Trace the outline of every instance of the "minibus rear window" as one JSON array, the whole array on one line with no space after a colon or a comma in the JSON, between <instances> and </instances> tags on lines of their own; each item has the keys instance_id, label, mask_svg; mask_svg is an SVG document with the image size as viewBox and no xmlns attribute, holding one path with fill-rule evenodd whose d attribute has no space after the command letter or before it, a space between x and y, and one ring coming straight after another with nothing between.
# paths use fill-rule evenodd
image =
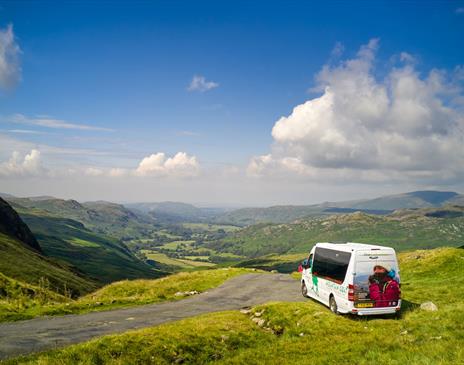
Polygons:
<instances>
[{"instance_id":1,"label":"minibus rear window","mask_svg":"<svg viewBox=\"0 0 464 365\"><path fill-rule=\"evenodd\" d=\"M341 283L344 281L351 256L351 253L317 247L315 251L312 274L317 276L329 279Z\"/></svg>"}]
</instances>

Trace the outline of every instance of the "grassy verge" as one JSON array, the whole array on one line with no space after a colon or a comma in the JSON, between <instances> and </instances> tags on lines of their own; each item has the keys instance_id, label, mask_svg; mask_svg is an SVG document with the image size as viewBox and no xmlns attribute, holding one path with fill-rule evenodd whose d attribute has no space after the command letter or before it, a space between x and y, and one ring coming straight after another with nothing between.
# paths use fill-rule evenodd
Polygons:
<instances>
[{"instance_id":1,"label":"grassy verge","mask_svg":"<svg viewBox=\"0 0 464 365\"><path fill-rule=\"evenodd\" d=\"M253 271L248 269L224 268L225 269L207 270L174 274L160 279L148 280L126 280L110 284L92 293L75 300L59 296L39 301L24 295L7 296L0 301L0 321L27 319L43 315L57 315L81 313L106 310L130 306L140 305L184 298L184 295L176 295L176 293L194 291L201 292L218 286L232 277Z\"/></svg>"},{"instance_id":2,"label":"grassy verge","mask_svg":"<svg viewBox=\"0 0 464 365\"><path fill-rule=\"evenodd\" d=\"M402 270L404 309L401 318L377 317L363 318L333 315L327 308L311 300L301 303L272 303L256 307L250 313L230 312L215 313L143 330L133 331L120 335L107 336L74 346L8 361L7 364L29 363L52 364L150 364L188 363L193 364L215 363L232 364L284 364L289 363L418 365L427 364L464 364L464 283L460 279L464 274L464 249L443 249L402 254L400 258ZM432 312L421 310L417 304L430 300L437 304L439 311Z\"/></svg>"}]
</instances>

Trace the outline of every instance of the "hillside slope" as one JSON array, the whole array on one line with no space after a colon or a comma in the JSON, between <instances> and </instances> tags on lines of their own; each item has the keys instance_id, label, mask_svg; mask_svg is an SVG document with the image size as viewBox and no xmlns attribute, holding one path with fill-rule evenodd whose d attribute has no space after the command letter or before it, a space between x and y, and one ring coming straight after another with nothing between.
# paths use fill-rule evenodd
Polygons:
<instances>
[{"instance_id":1,"label":"hillside slope","mask_svg":"<svg viewBox=\"0 0 464 365\"><path fill-rule=\"evenodd\" d=\"M117 240L92 232L81 223L74 220L55 216L45 211L21 207L17 207L17 211L30 228L38 240L45 255L55 258L74 266L87 275L102 284L124 279L145 278L154 278L162 276L162 272L155 270L135 257L128 248Z\"/></svg>"},{"instance_id":2,"label":"hillside slope","mask_svg":"<svg viewBox=\"0 0 464 365\"><path fill-rule=\"evenodd\" d=\"M400 210L385 216L354 213L302 219L288 224L260 224L247 227L230 235L226 238L220 241L207 244L207 246L220 252L227 252L250 257L257 257L273 253L281 254L288 253L307 252L315 242L338 241L350 241L385 244L399 250L426 248L432 248L442 246L460 246L464 244L464 207L450 207L441 208L431 208L415 210Z\"/></svg>"},{"instance_id":3,"label":"hillside slope","mask_svg":"<svg viewBox=\"0 0 464 365\"><path fill-rule=\"evenodd\" d=\"M22 358L10 360L7 364L103 363L107 364L144 363L169 364L177 363L200 364L307 364L353 364L368 365L372 364L411 365L436 364L451 365L464 363L464 354L462 347L464 328L464 283L460 279L464 274L464 249L444 248L432 250L410 252L399 255L402 272L402 293L403 301L402 314L400 318L383 317L359 318L348 315L336 316L320 303L309 299L303 303L271 303L240 312L234 311L214 313L142 330L132 331L119 335L106 336L85 343ZM432 300L438 307L437 311L422 310L419 304ZM448 287L451 279L454 287Z\"/></svg>"},{"instance_id":4,"label":"hillside slope","mask_svg":"<svg viewBox=\"0 0 464 365\"><path fill-rule=\"evenodd\" d=\"M35 209L39 209L47 212L59 217L71 219L81 223L90 229L97 233L107 235L118 238L138 237L155 230L155 222L149 217L139 215L119 204L112 203L103 201L80 203L74 200L66 200L50 197L22 198L10 197L5 199L14 206Z\"/></svg>"},{"instance_id":5,"label":"hillside slope","mask_svg":"<svg viewBox=\"0 0 464 365\"><path fill-rule=\"evenodd\" d=\"M125 206L135 211L143 212L151 216L156 222L164 224L169 223L167 224L186 222L204 222L211 221L214 216L223 210L218 209L209 208L199 208L191 204L176 202L168 202L138 203L125 204Z\"/></svg>"},{"instance_id":6,"label":"hillside slope","mask_svg":"<svg viewBox=\"0 0 464 365\"><path fill-rule=\"evenodd\" d=\"M43 250L29 228L23 221L14 209L4 200L0 199L0 250L1 254L0 263L0 273L11 278L28 284L29 285L47 284L50 289L63 293L69 291L74 296L88 292L96 288L96 282L87 277L82 273L70 266L56 261L43 255ZM6 290L2 283L0 287L0 291Z\"/></svg>"},{"instance_id":7,"label":"hillside slope","mask_svg":"<svg viewBox=\"0 0 464 365\"><path fill-rule=\"evenodd\" d=\"M34 285L38 285L42 281L48 281L50 289L63 294L66 290L71 290L72 296L76 296L87 293L93 290L97 287L97 283L76 270L72 267L63 263L59 263L52 259L45 257L39 253L25 247L25 245L13 237L0 233L0 250L1 254L0 265L0 273L20 281Z\"/></svg>"}]
</instances>

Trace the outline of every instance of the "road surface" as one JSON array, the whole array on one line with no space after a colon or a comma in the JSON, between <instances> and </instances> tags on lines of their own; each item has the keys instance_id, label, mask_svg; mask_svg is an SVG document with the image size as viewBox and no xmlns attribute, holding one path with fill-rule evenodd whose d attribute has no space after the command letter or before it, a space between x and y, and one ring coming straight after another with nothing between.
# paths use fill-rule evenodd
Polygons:
<instances>
[{"instance_id":1,"label":"road surface","mask_svg":"<svg viewBox=\"0 0 464 365\"><path fill-rule=\"evenodd\" d=\"M114 310L76 315L70 315L54 317L45 317L17 322L0 324L0 359L56 348L85 341L98 336L123 332L129 330L157 325L211 312L239 309L272 301L300 301L304 299L301 295L298 281L285 274L247 274L230 279L222 285L207 292L181 300Z\"/></svg>"}]
</instances>

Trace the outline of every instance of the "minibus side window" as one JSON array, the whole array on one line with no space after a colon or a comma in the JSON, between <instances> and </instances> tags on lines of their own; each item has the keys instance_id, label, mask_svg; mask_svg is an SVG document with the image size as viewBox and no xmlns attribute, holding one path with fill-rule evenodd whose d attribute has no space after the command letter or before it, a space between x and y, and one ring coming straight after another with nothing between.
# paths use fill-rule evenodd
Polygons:
<instances>
[{"instance_id":1,"label":"minibus side window","mask_svg":"<svg viewBox=\"0 0 464 365\"><path fill-rule=\"evenodd\" d=\"M347 252L340 251L322 248L317 247L315 251L313 266L313 270L312 271L314 275L341 283L344 281L351 256L351 253Z\"/></svg>"},{"instance_id":2,"label":"minibus side window","mask_svg":"<svg viewBox=\"0 0 464 365\"><path fill-rule=\"evenodd\" d=\"M308 269L312 267L313 254L310 254L308 258L303 261L303 265L305 269Z\"/></svg>"}]
</instances>

